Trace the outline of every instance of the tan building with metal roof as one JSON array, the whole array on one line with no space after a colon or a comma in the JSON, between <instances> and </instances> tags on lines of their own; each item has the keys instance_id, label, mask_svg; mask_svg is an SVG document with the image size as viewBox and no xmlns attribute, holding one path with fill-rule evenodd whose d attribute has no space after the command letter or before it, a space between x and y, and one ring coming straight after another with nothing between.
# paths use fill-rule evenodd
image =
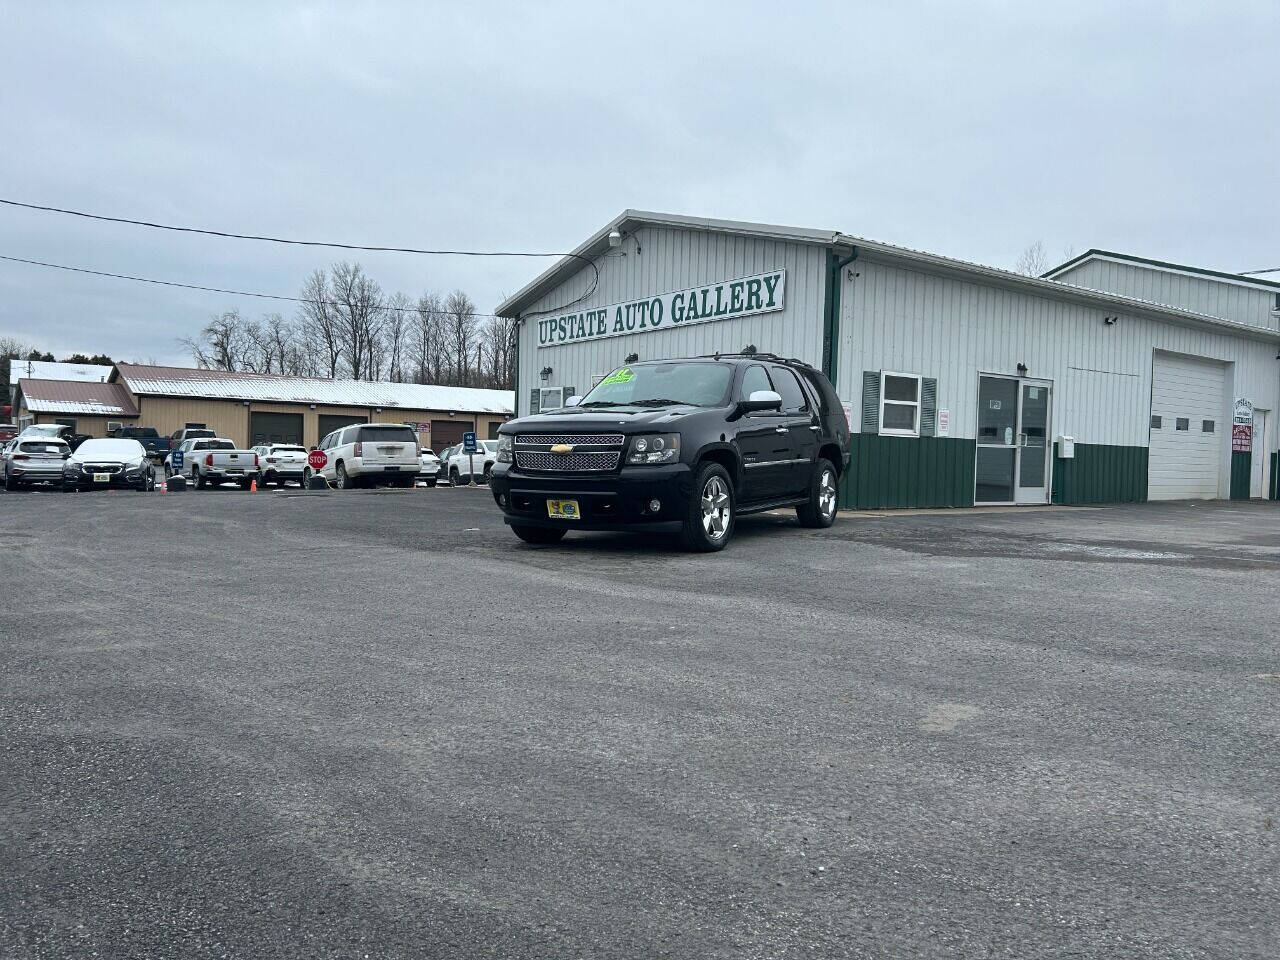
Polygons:
<instances>
[{"instance_id":1,"label":"tan building with metal roof","mask_svg":"<svg viewBox=\"0 0 1280 960\"><path fill-rule=\"evenodd\" d=\"M241 445L277 441L315 445L330 431L354 422L409 423L415 427L424 446L442 447L462 441L462 433L473 430L482 438L495 436L498 426L513 415L514 395L512 391L411 384L326 379L117 363L107 383L19 379L14 408L19 424L60 422L90 436L105 436L114 424L153 427L162 435L169 436L187 427L204 426Z\"/></svg>"}]
</instances>

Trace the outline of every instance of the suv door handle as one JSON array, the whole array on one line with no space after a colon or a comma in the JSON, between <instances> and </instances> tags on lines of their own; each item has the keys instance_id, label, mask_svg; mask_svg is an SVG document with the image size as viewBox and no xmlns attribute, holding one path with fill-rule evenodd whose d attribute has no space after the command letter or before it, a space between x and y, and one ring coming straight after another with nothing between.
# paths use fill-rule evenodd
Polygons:
<instances>
[{"instance_id":1,"label":"suv door handle","mask_svg":"<svg viewBox=\"0 0 1280 960\"><path fill-rule=\"evenodd\" d=\"M817 425L809 425L809 429L814 432L819 432L821 428Z\"/></svg>"},{"instance_id":2,"label":"suv door handle","mask_svg":"<svg viewBox=\"0 0 1280 960\"><path fill-rule=\"evenodd\" d=\"M786 434L790 432L789 428L785 427L775 427L775 433L782 434Z\"/></svg>"}]
</instances>

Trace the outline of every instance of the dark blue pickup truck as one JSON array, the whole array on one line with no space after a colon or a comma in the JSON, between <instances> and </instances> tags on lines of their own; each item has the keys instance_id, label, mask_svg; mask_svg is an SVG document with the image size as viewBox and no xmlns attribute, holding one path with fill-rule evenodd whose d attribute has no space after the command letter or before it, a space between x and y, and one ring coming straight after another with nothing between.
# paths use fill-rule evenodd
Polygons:
<instances>
[{"instance_id":1,"label":"dark blue pickup truck","mask_svg":"<svg viewBox=\"0 0 1280 960\"><path fill-rule=\"evenodd\" d=\"M143 445L151 459L162 460L169 454L171 441L169 437L161 436L155 428L129 426L116 428L109 433L110 437L115 438L134 439Z\"/></svg>"}]
</instances>

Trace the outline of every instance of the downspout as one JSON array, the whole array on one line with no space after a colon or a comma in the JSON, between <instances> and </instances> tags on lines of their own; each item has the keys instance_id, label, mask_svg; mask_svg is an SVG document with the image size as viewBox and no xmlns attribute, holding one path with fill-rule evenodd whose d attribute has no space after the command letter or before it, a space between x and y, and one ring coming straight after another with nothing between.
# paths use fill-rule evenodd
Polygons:
<instances>
[{"instance_id":1,"label":"downspout","mask_svg":"<svg viewBox=\"0 0 1280 960\"><path fill-rule=\"evenodd\" d=\"M513 378L513 403L512 418L519 417L520 387L520 368L521 364L520 343L520 335L522 324L522 318L517 314L515 318L514 345L515 360Z\"/></svg>"},{"instance_id":2,"label":"downspout","mask_svg":"<svg viewBox=\"0 0 1280 960\"><path fill-rule=\"evenodd\" d=\"M836 383L838 362L838 347L842 282L841 277L843 269L857 258L857 250L854 246L846 257L840 257L836 248L827 248L827 268L825 305L823 323L822 370L834 387Z\"/></svg>"}]
</instances>

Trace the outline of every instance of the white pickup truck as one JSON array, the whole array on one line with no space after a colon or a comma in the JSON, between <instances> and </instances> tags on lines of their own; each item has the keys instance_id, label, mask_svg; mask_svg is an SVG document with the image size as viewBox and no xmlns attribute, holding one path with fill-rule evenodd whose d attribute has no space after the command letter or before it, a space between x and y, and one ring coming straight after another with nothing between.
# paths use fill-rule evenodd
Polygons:
<instances>
[{"instance_id":1,"label":"white pickup truck","mask_svg":"<svg viewBox=\"0 0 1280 960\"><path fill-rule=\"evenodd\" d=\"M253 450L239 449L232 441L220 438L188 440L189 448L184 453L183 471L199 490L226 482L238 482L242 489L248 490L260 471L259 456Z\"/></svg>"}]
</instances>

